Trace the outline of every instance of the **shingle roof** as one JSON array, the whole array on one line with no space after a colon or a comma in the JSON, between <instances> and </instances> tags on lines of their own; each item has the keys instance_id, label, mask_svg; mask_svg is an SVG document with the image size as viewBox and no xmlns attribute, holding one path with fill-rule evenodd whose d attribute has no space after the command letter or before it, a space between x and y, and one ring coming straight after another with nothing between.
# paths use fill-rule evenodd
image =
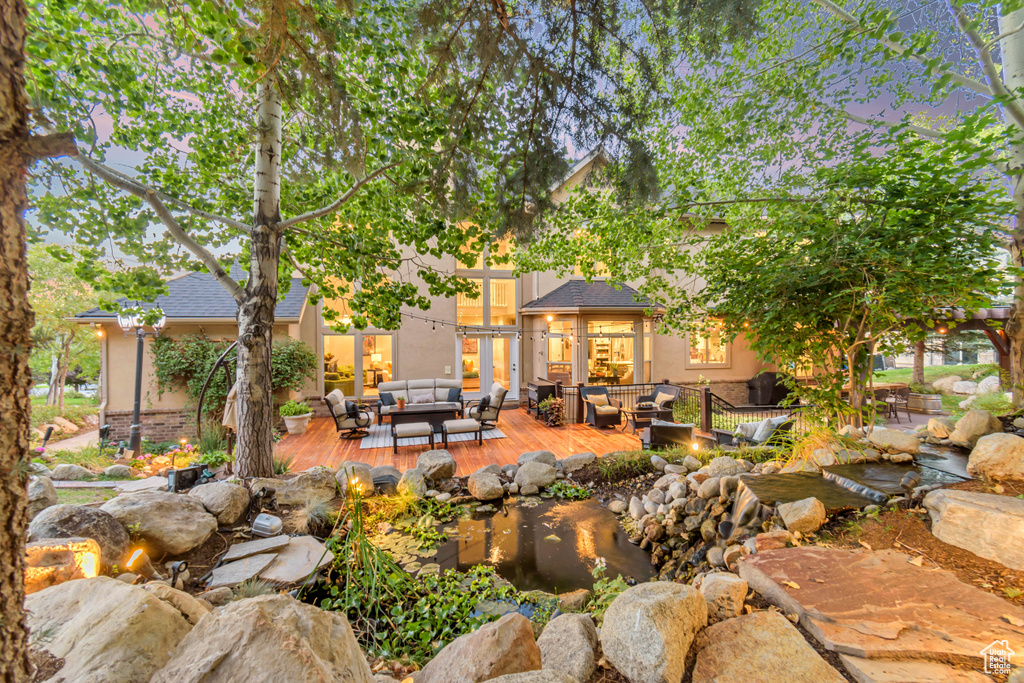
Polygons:
<instances>
[{"instance_id":1,"label":"shingle roof","mask_svg":"<svg viewBox=\"0 0 1024 683\"><path fill-rule=\"evenodd\" d=\"M654 302L625 285L620 285L616 288L602 281L588 283L582 280L570 280L544 296L529 302L523 306L523 310L537 310L590 308L599 309L618 308L627 309L643 309L651 307L658 307Z\"/></svg>"},{"instance_id":2,"label":"shingle roof","mask_svg":"<svg viewBox=\"0 0 1024 683\"><path fill-rule=\"evenodd\" d=\"M237 303L210 273L190 273L167 282L169 294L159 296L154 303L139 302L139 306L145 310L158 307L163 311L167 319L236 319ZM300 278L292 278L289 292L278 300L275 314L276 320L298 320L308 290L302 286ZM99 320L116 320L116 313L95 308L76 314L73 319L86 321ZM244 278L245 274L235 265L230 273L234 279ZM127 299L118 299L124 307L133 307L135 302Z\"/></svg>"}]
</instances>

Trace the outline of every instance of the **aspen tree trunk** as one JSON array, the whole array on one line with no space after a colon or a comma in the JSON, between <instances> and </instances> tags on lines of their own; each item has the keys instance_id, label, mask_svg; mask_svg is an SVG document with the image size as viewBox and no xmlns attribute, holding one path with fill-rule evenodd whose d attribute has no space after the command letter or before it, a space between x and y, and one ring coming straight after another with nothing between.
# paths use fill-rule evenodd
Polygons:
<instances>
[{"instance_id":1,"label":"aspen tree trunk","mask_svg":"<svg viewBox=\"0 0 1024 683\"><path fill-rule=\"evenodd\" d=\"M27 520L27 494L22 474L24 460L29 449L29 422L31 375L29 367L30 334L34 321L28 298L29 281L27 267L26 232L23 217L27 202L27 167L31 160L27 144L29 137L28 116L24 76L24 52L26 8L23 0L0 0L0 682L13 683L29 680L32 668L28 658L27 635L24 610L24 539Z\"/></svg>"},{"instance_id":2,"label":"aspen tree trunk","mask_svg":"<svg viewBox=\"0 0 1024 683\"><path fill-rule=\"evenodd\" d=\"M925 348L925 340L920 340L915 343L913 367L911 383L924 384L924 370Z\"/></svg>"},{"instance_id":3,"label":"aspen tree trunk","mask_svg":"<svg viewBox=\"0 0 1024 683\"><path fill-rule=\"evenodd\" d=\"M1024 133L1008 118L1007 125L1010 133L1017 141L1011 146L1012 156L1008 163L1011 173L1007 175L1015 208L1014 224L1011 233L1010 251L1013 265L1024 268L1024 176L1019 174L1024 168ZM1013 301L1009 321L1005 328L1010 345L1011 379L1014 403L1020 405L1024 396L1024 280L1016 276ZM1024 31L1018 31L1000 40L1003 80L1009 92L1024 92ZM1019 9L999 18L999 34L1010 32L1024 21L1024 9Z\"/></svg>"},{"instance_id":4,"label":"aspen tree trunk","mask_svg":"<svg viewBox=\"0 0 1024 683\"><path fill-rule=\"evenodd\" d=\"M282 139L282 109L280 95L272 74L268 72L258 90L257 139L255 151L255 169L253 223L250 239L250 254L249 275L238 313L239 340L237 369L238 395L237 469L240 477L269 477L273 475L273 432L275 421L271 369L271 355L274 315L278 291L278 267L281 253L280 212L280 163Z\"/></svg>"}]
</instances>

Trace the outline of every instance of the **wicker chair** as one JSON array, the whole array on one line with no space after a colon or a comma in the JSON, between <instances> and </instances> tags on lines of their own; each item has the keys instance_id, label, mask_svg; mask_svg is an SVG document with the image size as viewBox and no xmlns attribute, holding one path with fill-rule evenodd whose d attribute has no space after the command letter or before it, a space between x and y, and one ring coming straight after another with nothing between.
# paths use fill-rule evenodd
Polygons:
<instances>
[{"instance_id":1,"label":"wicker chair","mask_svg":"<svg viewBox=\"0 0 1024 683\"><path fill-rule=\"evenodd\" d=\"M345 397L340 389L334 389L324 399L333 418L340 438L357 438L366 436L368 433L367 428L373 423L373 415L368 406L364 404L358 404L354 416L347 413L344 406Z\"/></svg>"},{"instance_id":2,"label":"wicker chair","mask_svg":"<svg viewBox=\"0 0 1024 683\"><path fill-rule=\"evenodd\" d=\"M659 407L671 410L674 401L678 399L681 389L680 387L668 384L660 385L648 395L643 395L637 396L637 404L645 402L657 404Z\"/></svg>"},{"instance_id":3,"label":"wicker chair","mask_svg":"<svg viewBox=\"0 0 1024 683\"><path fill-rule=\"evenodd\" d=\"M607 387L599 386L590 386L580 388L580 398L585 402L586 408L585 422L595 427L618 426L622 423L621 401L611 397Z\"/></svg>"}]
</instances>

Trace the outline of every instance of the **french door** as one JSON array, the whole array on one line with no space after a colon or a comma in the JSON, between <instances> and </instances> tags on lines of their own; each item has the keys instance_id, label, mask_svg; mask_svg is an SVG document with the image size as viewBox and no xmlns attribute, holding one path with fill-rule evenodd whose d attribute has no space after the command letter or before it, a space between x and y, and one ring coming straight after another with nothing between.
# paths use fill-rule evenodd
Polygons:
<instances>
[{"instance_id":1,"label":"french door","mask_svg":"<svg viewBox=\"0 0 1024 683\"><path fill-rule=\"evenodd\" d=\"M469 335L457 337L457 365L461 370L464 397L468 399L479 398L488 392L493 383L497 382L510 391L505 400L515 402L518 398L519 376L518 368L519 356L518 341L514 333L502 335Z\"/></svg>"}]
</instances>

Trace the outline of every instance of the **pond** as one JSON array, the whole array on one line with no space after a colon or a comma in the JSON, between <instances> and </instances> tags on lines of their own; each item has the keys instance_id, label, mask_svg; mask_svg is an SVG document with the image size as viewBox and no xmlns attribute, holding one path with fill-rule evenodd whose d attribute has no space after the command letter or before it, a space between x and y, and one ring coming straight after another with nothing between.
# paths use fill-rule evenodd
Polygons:
<instances>
[{"instance_id":1,"label":"pond","mask_svg":"<svg viewBox=\"0 0 1024 683\"><path fill-rule=\"evenodd\" d=\"M465 571L476 565L490 566L521 591L538 590L559 594L593 586L592 570L598 558L603 558L607 565L606 576L613 577L619 574L644 582L655 574L649 553L630 543L616 516L595 499L567 502L527 497L511 502L496 510L475 511L444 526L449 540L439 546L434 560L443 569Z\"/></svg>"}]
</instances>

